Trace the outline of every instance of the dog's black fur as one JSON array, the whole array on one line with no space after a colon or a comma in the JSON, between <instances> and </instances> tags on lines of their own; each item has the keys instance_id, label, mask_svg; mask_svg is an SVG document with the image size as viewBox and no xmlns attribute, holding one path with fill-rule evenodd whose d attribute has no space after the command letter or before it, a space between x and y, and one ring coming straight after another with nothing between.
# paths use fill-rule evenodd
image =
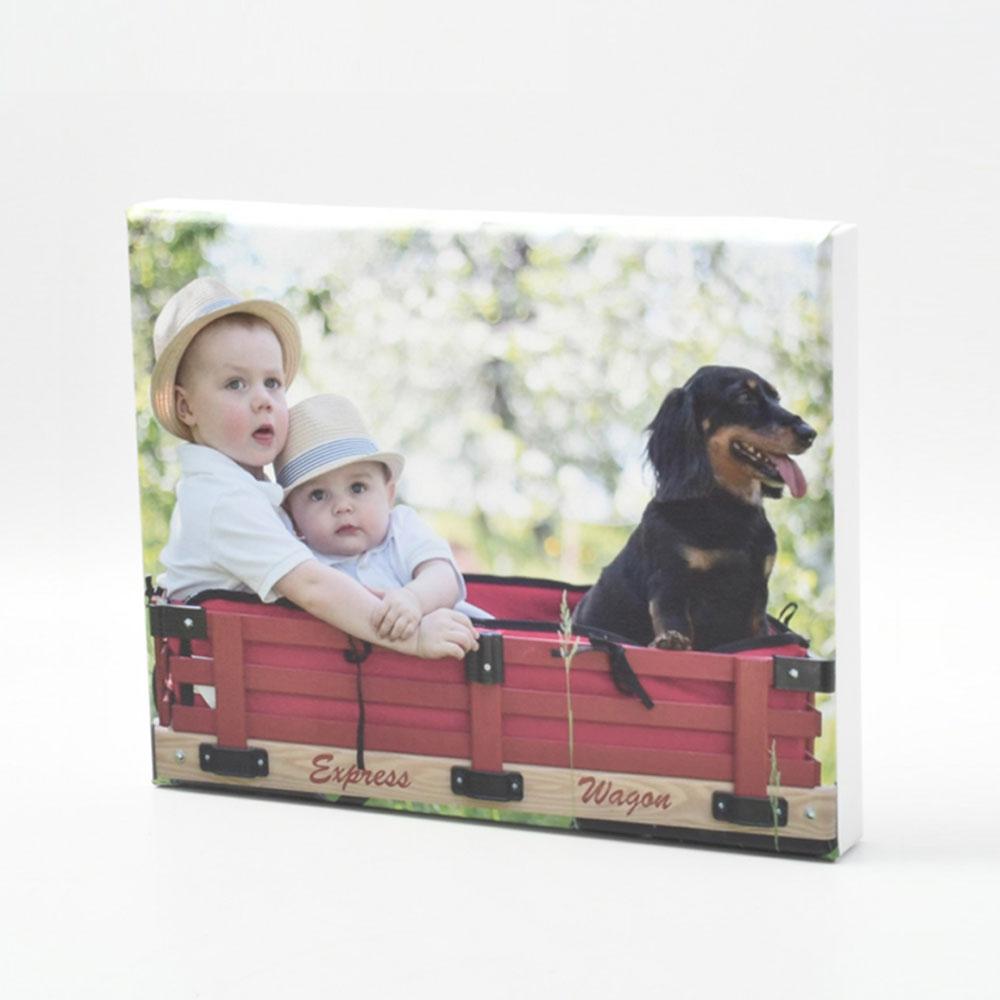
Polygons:
<instances>
[{"instance_id":1,"label":"dog's black fur","mask_svg":"<svg viewBox=\"0 0 1000 1000\"><path fill-rule=\"evenodd\" d=\"M804 452L817 435L800 417L780 407L776 390L765 380L748 369L710 366L699 369L682 388L670 391L649 427L647 455L656 475L656 494L621 553L605 569L575 610L574 621L612 631L635 642L664 648L704 650L765 633L768 580L776 552L775 534L764 513L762 498L780 496L786 483L797 497L805 493L805 480L789 455Z\"/></svg>"}]
</instances>

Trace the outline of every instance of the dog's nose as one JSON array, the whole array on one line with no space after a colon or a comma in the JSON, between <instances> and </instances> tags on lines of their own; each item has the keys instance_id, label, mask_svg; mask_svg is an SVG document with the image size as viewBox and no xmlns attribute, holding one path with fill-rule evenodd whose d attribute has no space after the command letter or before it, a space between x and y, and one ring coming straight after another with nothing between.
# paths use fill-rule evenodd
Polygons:
<instances>
[{"instance_id":1,"label":"dog's nose","mask_svg":"<svg viewBox=\"0 0 1000 1000\"><path fill-rule=\"evenodd\" d=\"M803 421L799 421L794 428L794 432L803 447L808 447L813 443L818 433L810 426Z\"/></svg>"}]
</instances>

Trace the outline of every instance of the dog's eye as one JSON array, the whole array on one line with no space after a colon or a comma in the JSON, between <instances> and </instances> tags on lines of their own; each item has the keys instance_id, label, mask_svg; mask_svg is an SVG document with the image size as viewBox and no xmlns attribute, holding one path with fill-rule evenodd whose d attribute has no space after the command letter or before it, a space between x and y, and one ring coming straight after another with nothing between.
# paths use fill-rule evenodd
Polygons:
<instances>
[{"instance_id":1,"label":"dog's eye","mask_svg":"<svg viewBox=\"0 0 1000 1000\"><path fill-rule=\"evenodd\" d=\"M754 402L754 396L749 390L741 390L736 397L736 402L740 404L749 404Z\"/></svg>"}]
</instances>

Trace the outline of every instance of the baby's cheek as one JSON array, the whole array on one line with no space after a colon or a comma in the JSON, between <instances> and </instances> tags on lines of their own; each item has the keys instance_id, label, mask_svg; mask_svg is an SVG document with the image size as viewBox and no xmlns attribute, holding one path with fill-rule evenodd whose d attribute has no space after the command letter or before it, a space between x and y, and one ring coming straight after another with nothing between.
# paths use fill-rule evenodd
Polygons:
<instances>
[{"instance_id":1,"label":"baby's cheek","mask_svg":"<svg viewBox=\"0 0 1000 1000\"><path fill-rule=\"evenodd\" d=\"M332 519L321 510L311 509L298 520L301 533L307 544L318 551L328 554L336 554L336 540L332 533Z\"/></svg>"},{"instance_id":2,"label":"baby's cheek","mask_svg":"<svg viewBox=\"0 0 1000 1000\"><path fill-rule=\"evenodd\" d=\"M246 407L242 406L233 393L222 394L215 412L217 427L221 428L228 434L246 434L248 426L252 419L247 412Z\"/></svg>"},{"instance_id":3,"label":"baby's cheek","mask_svg":"<svg viewBox=\"0 0 1000 1000\"><path fill-rule=\"evenodd\" d=\"M226 435L232 440L236 440L247 434L247 421L244 415L238 412L234 412L227 410L223 424Z\"/></svg>"}]
</instances>

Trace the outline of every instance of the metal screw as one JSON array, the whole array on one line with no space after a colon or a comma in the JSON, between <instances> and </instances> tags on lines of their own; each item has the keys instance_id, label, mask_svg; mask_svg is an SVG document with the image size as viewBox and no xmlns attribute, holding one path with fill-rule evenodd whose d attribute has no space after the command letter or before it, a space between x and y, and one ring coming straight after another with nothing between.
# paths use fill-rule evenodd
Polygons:
<instances>
[{"instance_id":1,"label":"metal screw","mask_svg":"<svg viewBox=\"0 0 1000 1000\"><path fill-rule=\"evenodd\" d=\"M721 801L720 801L718 802L717 803L717 810L721 812L725 811L725 803Z\"/></svg>"},{"instance_id":2,"label":"metal screw","mask_svg":"<svg viewBox=\"0 0 1000 1000\"><path fill-rule=\"evenodd\" d=\"M183 750L178 749L175 753L175 759L180 762L184 761L186 756Z\"/></svg>"},{"instance_id":3,"label":"metal screw","mask_svg":"<svg viewBox=\"0 0 1000 1000\"><path fill-rule=\"evenodd\" d=\"M805 809L805 817L810 820L815 819L817 814L815 807L810 806Z\"/></svg>"},{"instance_id":4,"label":"metal screw","mask_svg":"<svg viewBox=\"0 0 1000 1000\"><path fill-rule=\"evenodd\" d=\"M515 781L511 783L511 787L512 791L517 791L519 786L517 782Z\"/></svg>"},{"instance_id":5,"label":"metal screw","mask_svg":"<svg viewBox=\"0 0 1000 1000\"><path fill-rule=\"evenodd\" d=\"M792 667L789 671L789 677L796 680L799 676L799 672L798 668Z\"/></svg>"},{"instance_id":6,"label":"metal screw","mask_svg":"<svg viewBox=\"0 0 1000 1000\"><path fill-rule=\"evenodd\" d=\"M257 762L258 766L262 767L264 766L264 762L263 758L258 758Z\"/></svg>"},{"instance_id":7,"label":"metal screw","mask_svg":"<svg viewBox=\"0 0 1000 1000\"><path fill-rule=\"evenodd\" d=\"M483 664L483 669L484 673L488 673L491 672L492 666L488 663Z\"/></svg>"},{"instance_id":8,"label":"metal screw","mask_svg":"<svg viewBox=\"0 0 1000 1000\"><path fill-rule=\"evenodd\" d=\"M184 626L189 629L193 627L193 620L190 618L185 618L183 621Z\"/></svg>"},{"instance_id":9,"label":"metal screw","mask_svg":"<svg viewBox=\"0 0 1000 1000\"><path fill-rule=\"evenodd\" d=\"M463 782L463 777L461 776L456 776L455 780L456 784L462 784Z\"/></svg>"}]
</instances>

